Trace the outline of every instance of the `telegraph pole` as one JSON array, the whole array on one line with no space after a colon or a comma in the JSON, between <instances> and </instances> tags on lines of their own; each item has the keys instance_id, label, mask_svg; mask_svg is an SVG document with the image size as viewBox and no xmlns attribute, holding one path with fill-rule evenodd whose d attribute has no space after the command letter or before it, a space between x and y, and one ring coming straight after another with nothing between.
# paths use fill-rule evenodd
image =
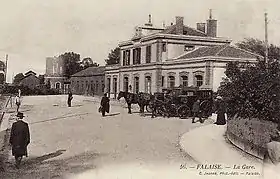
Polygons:
<instances>
[{"instance_id":1,"label":"telegraph pole","mask_svg":"<svg viewBox=\"0 0 280 179\"><path fill-rule=\"evenodd\" d=\"M269 62L268 61L268 26L267 28L268 24L268 21L267 14L265 11L265 63Z\"/></svg>"},{"instance_id":2,"label":"telegraph pole","mask_svg":"<svg viewBox=\"0 0 280 179\"><path fill-rule=\"evenodd\" d=\"M7 76L8 62L8 54L6 54L5 65L5 83L7 83Z\"/></svg>"}]
</instances>

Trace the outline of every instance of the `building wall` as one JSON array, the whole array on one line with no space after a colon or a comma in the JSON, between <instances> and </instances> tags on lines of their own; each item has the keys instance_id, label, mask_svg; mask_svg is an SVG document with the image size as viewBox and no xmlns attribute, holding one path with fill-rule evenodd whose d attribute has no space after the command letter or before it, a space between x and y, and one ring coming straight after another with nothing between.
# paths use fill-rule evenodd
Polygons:
<instances>
[{"instance_id":1,"label":"building wall","mask_svg":"<svg viewBox=\"0 0 280 179\"><path fill-rule=\"evenodd\" d=\"M104 75L96 75L98 76L80 77L71 77L70 80L71 83L70 88L73 94L82 95L103 95L105 91L105 82Z\"/></svg>"},{"instance_id":2,"label":"building wall","mask_svg":"<svg viewBox=\"0 0 280 179\"><path fill-rule=\"evenodd\" d=\"M213 87L212 85L213 91L217 91L218 87L219 87L221 82L222 82L223 77L227 77L226 76L224 72L226 71L226 63L219 63L218 62L214 63L215 66L213 70Z\"/></svg>"},{"instance_id":3,"label":"building wall","mask_svg":"<svg viewBox=\"0 0 280 179\"><path fill-rule=\"evenodd\" d=\"M29 87L30 89L34 89L39 86L40 82L40 81L36 76L32 75L25 77L24 79L20 81L19 85L21 85Z\"/></svg>"}]
</instances>

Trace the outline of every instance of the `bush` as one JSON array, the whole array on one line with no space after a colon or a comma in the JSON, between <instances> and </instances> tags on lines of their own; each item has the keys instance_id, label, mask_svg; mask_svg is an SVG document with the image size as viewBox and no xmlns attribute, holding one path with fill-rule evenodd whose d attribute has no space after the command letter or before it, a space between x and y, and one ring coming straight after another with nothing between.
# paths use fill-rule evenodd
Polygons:
<instances>
[{"instance_id":1,"label":"bush","mask_svg":"<svg viewBox=\"0 0 280 179\"><path fill-rule=\"evenodd\" d=\"M256 65L248 64L241 64L237 62L228 64L227 68L225 73L227 77L223 82L219 88L218 93L224 98L226 103L228 107L227 112L229 117L231 118L236 115L242 118L247 118L251 119L254 118L263 120L267 120L279 123L280 109L280 65L278 61L271 61L266 65L260 61Z\"/></svg>"},{"instance_id":2,"label":"bush","mask_svg":"<svg viewBox=\"0 0 280 179\"><path fill-rule=\"evenodd\" d=\"M40 87L33 89L28 88L30 87L24 86L10 86L6 85L2 90L2 94L17 94L19 89L21 90L21 94L26 96L31 95L58 95L59 93L60 92L56 89L48 89L44 86L40 86Z\"/></svg>"}]
</instances>

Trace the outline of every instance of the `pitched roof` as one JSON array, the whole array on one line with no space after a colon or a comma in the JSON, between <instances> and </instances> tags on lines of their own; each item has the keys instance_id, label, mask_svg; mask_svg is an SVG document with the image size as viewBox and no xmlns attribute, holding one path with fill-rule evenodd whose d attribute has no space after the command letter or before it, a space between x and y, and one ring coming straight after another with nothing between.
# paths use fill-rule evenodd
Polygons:
<instances>
[{"instance_id":1,"label":"pitched roof","mask_svg":"<svg viewBox=\"0 0 280 179\"><path fill-rule=\"evenodd\" d=\"M184 25L183 31L183 35L198 36L206 37L208 35L206 34L201 31L195 29L188 26L186 26ZM159 33L166 34L176 34L176 24L174 25L169 26L164 30Z\"/></svg>"},{"instance_id":2,"label":"pitched roof","mask_svg":"<svg viewBox=\"0 0 280 179\"><path fill-rule=\"evenodd\" d=\"M72 75L72 77L83 77L90 76L103 75L105 72L105 66L101 66L97 67L89 67L83 70L76 73L77 74Z\"/></svg>"},{"instance_id":3,"label":"pitched roof","mask_svg":"<svg viewBox=\"0 0 280 179\"><path fill-rule=\"evenodd\" d=\"M185 53L187 54L182 55L175 59L182 59L195 58L211 56L218 57L223 57L242 58L257 58L259 55L249 52L239 48L228 45L217 45L219 46L201 47L196 49L193 51Z\"/></svg>"},{"instance_id":4,"label":"pitched roof","mask_svg":"<svg viewBox=\"0 0 280 179\"><path fill-rule=\"evenodd\" d=\"M36 73L31 70L25 73L26 76L31 75L31 74L36 75Z\"/></svg>"}]
</instances>

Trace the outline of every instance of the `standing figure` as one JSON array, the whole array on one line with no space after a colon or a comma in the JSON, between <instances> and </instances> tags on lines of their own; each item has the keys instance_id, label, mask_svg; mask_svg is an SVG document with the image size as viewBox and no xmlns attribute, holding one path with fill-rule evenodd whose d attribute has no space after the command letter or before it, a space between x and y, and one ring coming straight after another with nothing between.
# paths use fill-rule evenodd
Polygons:
<instances>
[{"instance_id":1,"label":"standing figure","mask_svg":"<svg viewBox=\"0 0 280 179\"><path fill-rule=\"evenodd\" d=\"M17 121L12 124L11 132L10 137L10 141L9 141L12 147L12 154L15 158L16 164L16 168L19 168L19 166L21 162L23 156L28 156L27 151L27 147L30 142L30 138L29 127L27 123L23 121L22 120L24 116L23 113L19 112L18 111L17 118L18 116Z\"/></svg>"},{"instance_id":2,"label":"standing figure","mask_svg":"<svg viewBox=\"0 0 280 179\"><path fill-rule=\"evenodd\" d=\"M17 107L16 111L18 112L19 110L19 108L21 104L20 96L18 95L16 95L15 99L15 103Z\"/></svg>"},{"instance_id":3,"label":"standing figure","mask_svg":"<svg viewBox=\"0 0 280 179\"><path fill-rule=\"evenodd\" d=\"M198 117L201 124L202 123L203 123L201 115L200 104L200 100L199 99L195 102L194 103L192 107L192 110L193 114L192 123L195 123L195 117Z\"/></svg>"},{"instance_id":4,"label":"standing figure","mask_svg":"<svg viewBox=\"0 0 280 179\"><path fill-rule=\"evenodd\" d=\"M68 102L68 107L71 107L71 102L73 98L72 94L69 90L68 97L68 99L67 104Z\"/></svg>"},{"instance_id":5,"label":"standing figure","mask_svg":"<svg viewBox=\"0 0 280 179\"><path fill-rule=\"evenodd\" d=\"M110 106L109 101L110 103L110 99L107 97L107 93L104 93L104 95L101 100L101 108L102 116L104 117L105 116L105 112L109 113Z\"/></svg>"},{"instance_id":6,"label":"standing figure","mask_svg":"<svg viewBox=\"0 0 280 179\"><path fill-rule=\"evenodd\" d=\"M226 109L226 105L224 101L223 102L222 97L218 96L217 98L216 109L217 115L217 119L215 123L213 124L220 125L225 125L226 123L225 117Z\"/></svg>"}]
</instances>

